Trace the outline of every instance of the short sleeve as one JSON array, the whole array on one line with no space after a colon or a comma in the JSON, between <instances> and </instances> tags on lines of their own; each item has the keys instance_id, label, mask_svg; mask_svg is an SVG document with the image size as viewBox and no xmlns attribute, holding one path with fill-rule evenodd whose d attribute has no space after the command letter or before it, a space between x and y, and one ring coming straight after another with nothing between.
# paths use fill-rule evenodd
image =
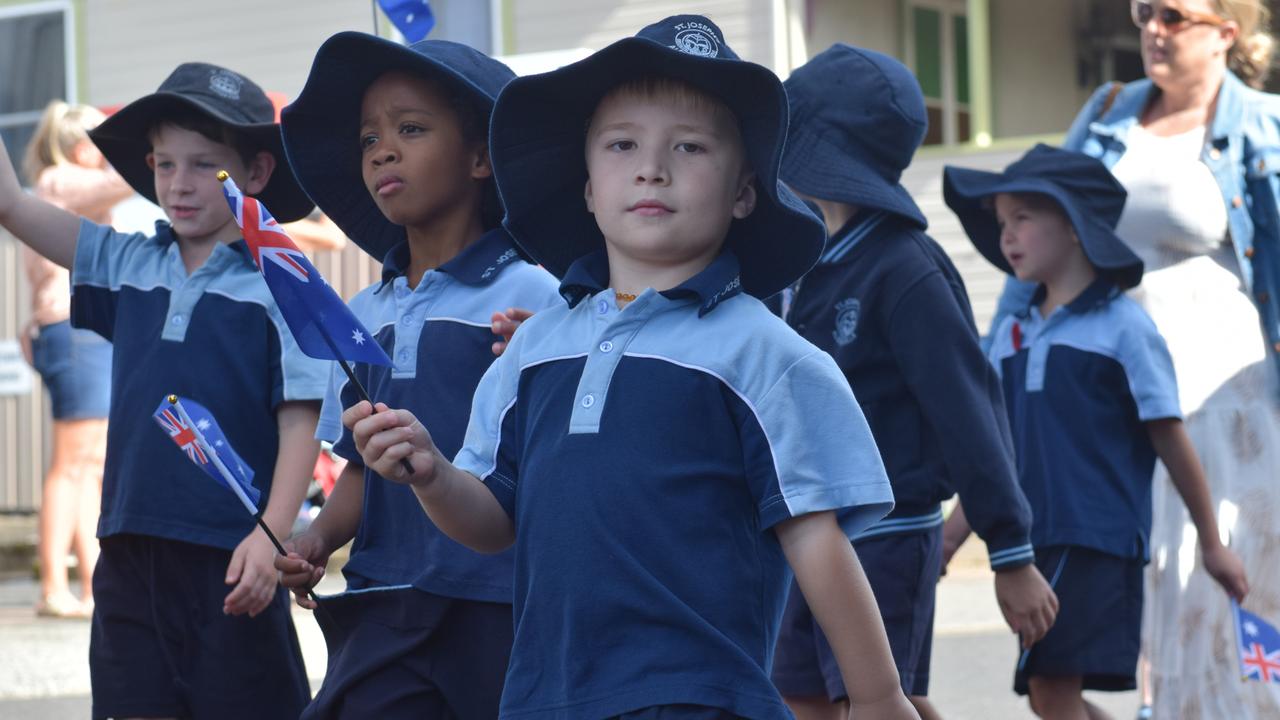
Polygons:
<instances>
[{"instance_id":1,"label":"short sleeve","mask_svg":"<svg viewBox=\"0 0 1280 720\"><path fill-rule=\"evenodd\" d=\"M341 420L341 416L345 408L341 394L347 382L346 375L338 367L336 363L332 363L329 380L323 400L315 435L317 440L336 444L341 439L344 429Z\"/></svg>"},{"instance_id":2,"label":"short sleeve","mask_svg":"<svg viewBox=\"0 0 1280 720\"><path fill-rule=\"evenodd\" d=\"M1160 335L1153 322L1143 313L1122 336L1120 359L1141 421L1149 421L1182 416L1174 366L1164 338ZM1135 307L1137 313L1143 312Z\"/></svg>"},{"instance_id":3,"label":"short sleeve","mask_svg":"<svg viewBox=\"0 0 1280 720\"><path fill-rule=\"evenodd\" d=\"M276 305L272 303L270 307L270 317L279 337L279 358L274 379L277 389L275 396L276 402L321 400L325 397L333 361L309 357L302 352Z\"/></svg>"},{"instance_id":4,"label":"short sleeve","mask_svg":"<svg viewBox=\"0 0 1280 720\"><path fill-rule=\"evenodd\" d=\"M110 227L96 224L82 218L71 273L72 294L71 317L73 326L92 330L109 340L113 338L117 297L125 267L149 239L144 235L118 233Z\"/></svg>"},{"instance_id":5,"label":"short sleeve","mask_svg":"<svg viewBox=\"0 0 1280 720\"><path fill-rule=\"evenodd\" d=\"M519 439L515 431L516 408L520 375L519 358L519 343L521 335L517 334L502 356L490 365L478 384L473 399L471 412L463 445L453 461L456 467L480 479L496 497L510 517L515 518L516 485L518 480ZM522 328L527 336L527 328Z\"/></svg>"},{"instance_id":6,"label":"short sleeve","mask_svg":"<svg viewBox=\"0 0 1280 720\"><path fill-rule=\"evenodd\" d=\"M843 530L852 537L886 515L893 506L893 496L880 454L864 417L847 382L830 356L817 350L791 365L757 402L742 398L750 410L740 428L749 486L757 504L762 528L769 528L786 519L816 512L836 511Z\"/></svg>"}]
</instances>

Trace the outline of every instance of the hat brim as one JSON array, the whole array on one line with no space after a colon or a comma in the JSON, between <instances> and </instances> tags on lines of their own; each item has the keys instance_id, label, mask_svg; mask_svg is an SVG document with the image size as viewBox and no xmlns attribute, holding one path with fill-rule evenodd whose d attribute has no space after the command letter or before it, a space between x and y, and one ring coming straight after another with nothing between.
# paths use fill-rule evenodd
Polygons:
<instances>
[{"instance_id":1,"label":"hat brim","mask_svg":"<svg viewBox=\"0 0 1280 720\"><path fill-rule=\"evenodd\" d=\"M927 227L927 219L907 190L901 184L888 182L870 167L839 148L829 145L818 135L797 130L793 127L781 165L780 178L792 189L804 195L860 207L886 211L908 219L923 228Z\"/></svg>"},{"instance_id":2,"label":"hat brim","mask_svg":"<svg viewBox=\"0 0 1280 720\"><path fill-rule=\"evenodd\" d=\"M146 160L153 147L149 134L157 121L176 110L194 110L247 136L276 158L276 166L266 186L256 196L279 222L289 222L306 217L315 206L301 187L287 161L278 125L274 123L245 123L231 119L195 98L169 92L157 92L130 103L106 119L88 134L109 162L137 193L158 204L155 189L154 172Z\"/></svg>"},{"instance_id":3,"label":"hat brim","mask_svg":"<svg viewBox=\"0 0 1280 720\"><path fill-rule=\"evenodd\" d=\"M490 153L502 202L506 208L505 226L528 254L559 278L575 260L604 247L604 240L593 216L587 211L583 195L588 177L585 158L585 128L600 99L612 88L634 77L655 76L676 78L724 102L738 119L748 160L756 176L757 204L749 217L733 221L725 243L739 258L743 290L762 299L777 293L805 274L815 264L826 239L821 222L777 179L787 122L787 102L780 80L767 68L740 60L694 56L639 37L620 40L587 58L554 71L515 79L498 98L491 127Z\"/></svg>"},{"instance_id":4,"label":"hat brim","mask_svg":"<svg viewBox=\"0 0 1280 720\"><path fill-rule=\"evenodd\" d=\"M389 221L377 206L362 178L359 142L360 110L365 91L377 78L393 69L438 79L471 94L478 103L491 110L496 89L485 90L448 65L397 43L364 33L349 31L334 35L320 46L301 94L281 112L285 151L301 182L314 201L356 245L381 262L389 250L406 240L406 229ZM457 47L460 54L477 52L457 43L447 43L448 48Z\"/></svg>"},{"instance_id":5,"label":"hat brim","mask_svg":"<svg viewBox=\"0 0 1280 720\"><path fill-rule=\"evenodd\" d=\"M944 171L944 200L958 217L972 243L987 260L1007 274L1015 274L1001 250L1000 243L1001 232L993 210L984 204L987 199L1001 193L1032 193L1048 196L1062 208L1074 229L1086 257L1095 268L1104 273L1123 289L1139 285L1143 271L1143 262L1107 224L1090 216L1081 215L1070 195L1058 185L1046 179L1034 177L1008 177L1004 174L966 168L946 167Z\"/></svg>"}]
</instances>

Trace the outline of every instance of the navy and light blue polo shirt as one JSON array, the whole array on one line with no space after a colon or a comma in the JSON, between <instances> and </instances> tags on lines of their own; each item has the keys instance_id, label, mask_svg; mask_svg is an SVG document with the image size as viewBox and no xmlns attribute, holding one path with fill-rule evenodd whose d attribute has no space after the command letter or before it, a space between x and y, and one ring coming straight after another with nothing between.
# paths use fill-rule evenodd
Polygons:
<instances>
[{"instance_id":1,"label":"navy and light blue polo shirt","mask_svg":"<svg viewBox=\"0 0 1280 720\"><path fill-rule=\"evenodd\" d=\"M1173 364L1164 341L1146 312L1107 281L1100 278L1071 302L1041 318L1038 308L1045 294L1042 286L1027 309L1006 317L995 331L988 357L1002 378L1017 456L1019 477L1034 517L1032 540L1037 548L1056 545L1079 545L1122 557L1146 559L1151 522L1151 485L1156 455L1144 422L1181 416Z\"/></svg>"},{"instance_id":2,"label":"navy and light blue polo shirt","mask_svg":"<svg viewBox=\"0 0 1280 720\"><path fill-rule=\"evenodd\" d=\"M549 273L520 259L506 231L490 231L445 264L424 274L417 287L410 287L405 274L409 264L409 247L404 242L387 253L381 282L363 290L348 305L395 363L394 368L358 363L352 369L373 400L414 413L444 454L451 457L462 445L475 387L493 360L491 314L514 306L536 311L558 301L557 283ZM408 585L442 596L490 602L511 603L513 567L511 551L493 555L479 554L453 541L433 525L409 486L391 482L365 467L363 515L344 573L351 589ZM359 400L343 371L335 365L316 436L335 443L335 453L361 464L351 433L341 425L341 412Z\"/></svg>"},{"instance_id":3,"label":"navy and light blue polo shirt","mask_svg":"<svg viewBox=\"0 0 1280 720\"><path fill-rule=\"evenodd\" d=\"M583 258L570 267L560 289L569 302L544 311L527 322L478 386L465 444L454 463L483 480L515 522L515 642L502 703L503 718L608 717L647 706L686 703L722 708L744 718L791 718L768 677L789 576L780 543L770 529L782 521L812 512L837 511L845 531L856 534L892 508L892 494L875 444L857 403L831 358L796 335L756 299L741 292L738 259L727 249L697 276L669 291L647 290L619 311L603 251Z\"/></svg>"},{"instance_id":4,"label":"navy and light blue polo shirt","mask_svg":"<svg viewBox=\"0 0 1280 720\"><path fill-rule=\"evenodd\" d=\"M988 547L991 566L997 570L1029 564L1035 559L1030 539L1031 512L1018 486L1011 438L999 381L982 352L963 281L943 250L911 220L883 211L863 210L831 238L817 266L791 291L785 320L805 338L831 355L854 390L877 442L894 491L895 507L890 515L863 532L855 541L885 535L926 532L944 523L940 503L958 491L970 523Z\"/></svg>"},{"instance_id":5,"label":"navy and light blue polo shirt","mask_svg":"<svg viewBox=\"0 0 1280 720\"><path fill-rule=\"evenodd\" d=\"M72 323L94 331L113 342L112 393L98 537L129 532L233 550L254 527L254 520L227 489L202 472L157 426L151 415L165 396L172 393L191 398L210 410L238 454L253 468L264 508L269 496L278 448L276 410L282 402L322 398L330 364L301 354L243 240L217 246L203 265L188 276L176 238L167 222L157 222L155 237L118 232L83 220L72 270Z\"/></svg>"}]
</instances>

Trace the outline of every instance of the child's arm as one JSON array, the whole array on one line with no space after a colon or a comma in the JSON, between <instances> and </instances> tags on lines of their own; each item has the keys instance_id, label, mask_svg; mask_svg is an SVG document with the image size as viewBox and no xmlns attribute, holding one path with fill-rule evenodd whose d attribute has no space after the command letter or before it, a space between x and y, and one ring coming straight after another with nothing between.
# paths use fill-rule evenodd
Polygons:
<instances>
[{"instance_id":1,"label":"child's arm","mask_svg":"<svg viewBox=\"0 0 1280 720\"><path fill-rule=\"evenodd\" d=\"M1243 564L1237 555L1222 544L1202 466L1181 420L1176 418L1166 418L1146 422L1147 428L1153 446L1169 472L1171 480L1187 507L1198 534L1206 571L1239 603L1249 591L1247 576Z\"/></svg>"},{"instance_id":2,"label":"child's arm","mask_svg":"<svg viewBox=\"0 0 1280 720\"><path fill-rule=\"evenodd\" d=\"M294 592L298 605L315 610L315 603L308 595L308 590L316 585L324 575L327 562L333 551L350 541L357 532L363 511L364 467L357 463L348 462L336 482L320 513L308 528L284 543L288 556L274 556L274 568L280 572L281 583Z\"/></svg>"},{"instance_id":3,"label":"child's arm","mask_svg":"<svg viewBox=\"0 0 1280 720\"><path fill-rule=\"evenodd\" d=\"M0 141L0 225L21 241L43 256L65 268L71 268L81 221L78 217L23 191L4 144Z\"/></svg>"},{"instance_id":4,"label":"child's arm","mask_svg":"<svg viewBox=\"0 0 1280 720\"><path fill-rule=\"evenodd\" d=\"M817 512L783 521L776 526L775 531L805 599L827 638L836 657L849 697L852 718L919 718L904 695L875 598L849 541L837 523L833 512Z\"/></svg>"},{"instance_id":5,"label":"child's arm","mask_svg":"<svg viewBox=\"0 0 1280 720\"><path fill-rule=\"evenodd\" d=\"M410 485L431 520L452 539L478 552L487 553L499 552L511 546L515 541L514 524L498 500L478 478L456 467L442 455L421 423L407 410L391 410L380 402L375 413L367 401L362 401L343 412L343 425L351 430L357 450L368 467L389 480ZM409 476L399 462L406 457L414 468L414 474Z\"/></svg>"},{"instance_id":6,"label":"child's arm","mask_svg":"<svg viewBox=\"0 0 1280 720\"><path fill-rule=\"evenodd\" d=\"M312 474L320 443L313 437L319 414L319 403L312 401L286 401L276 411L279 441L270 497L262 518L277 537L287 536L291 530ZM276 550L261 528L256 527L235 549L227 571L225 583L234 587L224 600L224 612L232 615L247 614L255 616L265 610L273 598L277 580L274 559Z\"/></svg>"}]
</instances>

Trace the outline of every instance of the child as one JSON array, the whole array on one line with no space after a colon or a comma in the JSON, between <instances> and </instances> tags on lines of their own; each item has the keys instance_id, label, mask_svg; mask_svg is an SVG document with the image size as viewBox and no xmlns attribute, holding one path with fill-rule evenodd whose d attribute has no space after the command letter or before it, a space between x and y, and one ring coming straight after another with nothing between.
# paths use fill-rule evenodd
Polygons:
<instances>
[{"instance_id":1,"label":"child","mask_svg":"<svg viewBox=\"0 0 1280 720\"><path fill-rule=\"evenodd\" d=\"M48 394L53 422L52 460L43 484L40 517L40 566L41 598L37 606L38 616L89 618L92 613L92 572L99 551L95 538L110 397L111 346L97 334L70 326L70 284L68 272L27 247L21 248L31 295L31 319L22 337L28 361L39 371ZM95 222L109 223L113 207L133 194L127 183L110 167L87 134L105 118L97 109L53 100L44 111L24 158L24 170L38 197ZM74 543L82 591L79 600L68 590L66 557Z\"/></svg>"},{"instance_id":2,"label":"child","mask_svg":"<svg viewBox=\"0 0 1280 720\"><path fill-rule=\"evenodd\" d=\"M234 448L256 471L255 482L267 499L262 519L278 534L286 533L296 516L318 449L313 434L328 365L302 356L242 240L215 174L225 168L245 191L258 196L282 222L304 217L313 207L285 164L272 105L260 88L242 76L214 65L192 63L179 66L155 92L126 106L91 132L94 142L135 191L160 205L170 222L157 224L155 237L121 234L22 194L4 152L0 152L0 224L43 255L72 270L72 323L95 331L114 342L114 367L99 535L102 553L94 576L95 610L89 656L95 717L290 717L303 710L309 690L285 590L277 586L272 544L245 511L155 428L151 413L164 394L177 393L198 400L215 414Z\"/></svg>"},{"instance_id":3,"label":"child","mask_svg":"<svg viewBox=\"0 0 1280 720\"><path fill-rule=\"evenodd\" d=\"M487 152L488 121L497 92L514 76L507 67L462 44L428 39L408 47L363 33L343 32L321 45L303 93L283 114L284 145L301 182L318 204L356 244L383 263L383 279L351 300L353 310L395 362L394 369L359 363L353 369L374 400L410 409L448 454L460 450L476 383L494 359L491 310L513 306L543 308L559 298L551 275L519 258L510 237L502 230ZM304 591L320 578L330 553L356 537L345 571L349 593L325 600L318 614L331 649L326 679L304 718L449 717L495 719L512 641L513 554L481 555L450 540L429 521L408 487L386 481L364 466L339 416L358 400L344 373L336 367L316 436L335 443L335 452L349 460L327 503L309 530L292 539L289 558L276 558L286 586L295 588L301 605L312 606Z\"/></svg>"},{"instance_id":4,"label":"child","mask_svg":"<svg viewBox=\"0 0 1280 720\"><path fill-rule=\"evenodd\" d=\"M944 196L978 250L999 269L1040 286L1029 307L1005 319L996 331L988 356L1002 380L1015 442L1020 482L1031 504L1036 563L1054 586L1062 606L1055 627L1020 659L1015 677L1015 691L1029 695L1033 710L1043 717L1106 717L1081 696L1082 689L1118 691L1134 689L1142 600L1142 577L1151 522L1151 478L1157 457L1164 462L1197 527L1205 569L1238 601L1249 587L1241 561L1221 543L1202 469L1181 422L1173 368L1165 344L1147 315L1122 292L1140 283L1144 264L1114 233L1127 194L1101 162L1083 155L1039 144L1001 174L949 167L944 172Z\"/></svg>"},{"instance_id":5,"label":"child","mask_svg":"<svg viewBox=\"0 0 1280 720\"><path fill-rule=\"evenodd\" d=\"M899 181L928 127L924 98L912 73L895 58L838 43L795 71L785 83L793 116L780 176L789 187L821 208L831 238L818 264L791 293L786 321L806 338L832 355L855 392L885 463L895 496L894 512L854 538L854 546L877 599L903 687L924 718L938 717L927 700L935 592L941 568L942 501L958 490L988 548L998 601L1010 624L1028 646L1043 636L1053 622L1057 600L1032 562L1030 509L1018 485L998 378L983 357L963 281L941 248L924 233L925 218ZM798 591L789 598L772 677L799 717L837 717L846 694L829 648ZM937 363L938 351L946 352L947 362Z\"/></svg>"},{"instance_id":6,"label":"child","mask_svg":"<svg viewBox=\"0 0 1280 720\"><path fill-rule=\"evenodd\" d=\"M816 260L824 238L819 224L776 179L788 113L782 85L769 70L738 59L708 19L687 15L667 18L564 69L511 82L498 100L491 128L493 161L512 234L534 258L559 277L566 302L533 316L479 383L464 447L452 465L411 412L372 413L363 402L343 415L368 466L412 487L437 525L461 543L490 553L516 544L515 640L502 703L502 718L790 718L768 676L790 565L834 643L858 717L916 717L900 688L875 605L845 533L861 531L891 508L891 492L867 425L831 358L790 332L759 300L788 286Z\"/></svg>"}]
</instances>

